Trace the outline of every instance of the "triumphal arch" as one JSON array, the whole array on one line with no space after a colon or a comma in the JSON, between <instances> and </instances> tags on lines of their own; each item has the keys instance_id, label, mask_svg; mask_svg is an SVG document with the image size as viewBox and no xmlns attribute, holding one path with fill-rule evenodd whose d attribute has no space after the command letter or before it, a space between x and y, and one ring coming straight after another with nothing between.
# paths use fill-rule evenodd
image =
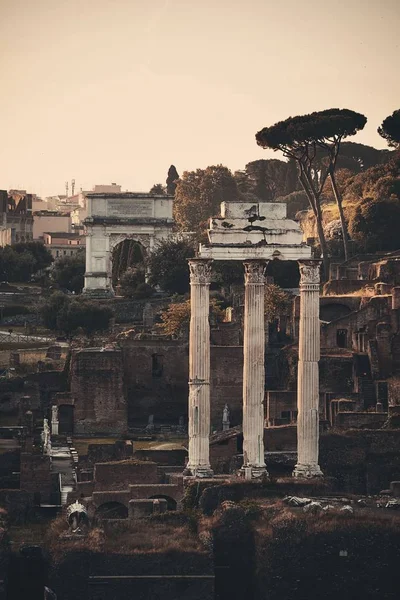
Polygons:
<instances>
[{"instance_id":1,"label":"triumphal arch","mask_svg":"<svg viewBox=\"0 0 400 600\"><path fill-rule=\"evenodd\" d=\"M243 262L245 283L243 391L243 474L250 478L256 478L268 475L264 457L264 385L265 379L264 292L266 264L271 260L298 260L300 269L300 324L298 378L298 418L297 422L298 450L297 462L293 475L297 477L310 477L322 475L318 462L319 422L319 390L318 363L320 356L319 295L321 260L311 259L311 250L302 240L303 235L299 224L286 218L286 205L279 203L221 203L221 217L211 218L208 233L209 243L200 246L197 258L189 260L191 291L191 312L189 350L189 458L186 474L196 477L209 477L213 476L209 459L210 409L210 342L209 319L209 291L213 260L233 260Z\"/></svg>"},{"instance_id":2,"label":"triumphal arch","mask_svg":"<svg viewBox=\"0 0 400 600\"><path fill-rule=\"evenodd\" d=\"M84 293L96 296L113 296L112 279L112 251L118 244L126 239L131 239L140 243L145 252L151 252L157 242L171 235L173 224L173 196L168 196L128 192L124 193L92 193L87 195L87 217L84 222L86 227L86 265Z\"/></svg>"}]
</instances>

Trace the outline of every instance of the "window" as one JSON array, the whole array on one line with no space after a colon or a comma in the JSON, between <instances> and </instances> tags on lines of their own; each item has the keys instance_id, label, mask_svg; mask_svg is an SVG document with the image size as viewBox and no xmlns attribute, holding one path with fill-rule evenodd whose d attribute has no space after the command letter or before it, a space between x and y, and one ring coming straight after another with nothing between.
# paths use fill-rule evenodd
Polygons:
<instances>
[{"instance_id":1,"label":"window","mask_svg":"<svg viewBox=\"0 0 400 600\"><path fill-rule=\"evenodd\" d=\"M56 250L56 257L59 257L59 250Z\"/></svg>"},{"instance_id":2,"label":"window","mask_svg":"<svg viewBox=\"0 0 400 600\"><path fill-rule=\"evenodd\" d=\"M337 332L336 338L337 346L340 348L346 348L347 346L347 329L338 329Z\"/></svg>"},{"instance_id":3,"label":"window","mask_svg":"<svg viewBox=\"0 0 400 600\"><path fill-rule=\"evenodd\" d=\"M65 249L63 252L64 256L68 253L67 252Z\"/></svg>"}]
</instances>

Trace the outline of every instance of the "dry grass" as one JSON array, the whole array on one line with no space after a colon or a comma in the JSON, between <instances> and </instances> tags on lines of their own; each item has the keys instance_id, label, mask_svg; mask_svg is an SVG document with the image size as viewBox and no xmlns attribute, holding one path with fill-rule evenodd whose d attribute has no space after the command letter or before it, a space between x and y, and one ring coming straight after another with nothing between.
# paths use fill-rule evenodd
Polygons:
<instances>
[{"instance_id":1,"label":"dry grass","mask_svg":"<svg viewBox=\"0 0 400 600\"><path fill-rule=\"evenodd\" d=\"M114 521L106 524L104 530L100 528L90 529L87 537L74 539L63 539L63 535L67 534L68 526L64 517L59 517L52 522L45 537L45 543L55 562L61 562L68 552L75 551L101 552L107 554L148 554L174 552L186 552L203 553L205 549L198 537L190 531L186 523L158 523L152 518L133 521L127 520Z\"/></svg>"},{"instance_id":2,"label":"dry grass","mask_svg":"<svg viewBox=\"0 0 400 600\"><path fill-rule=\"evenodd\" d=\"M122 525L121 530L112 535L108 534L105 542L104 551L111 552L128 554L143 553L162 553L174 551L179 552L204 552L204 549L197 536L190 532L186 525L172 525L164 523L155 523L149 519L126 522Z\"/></svg>"}]
</instances>

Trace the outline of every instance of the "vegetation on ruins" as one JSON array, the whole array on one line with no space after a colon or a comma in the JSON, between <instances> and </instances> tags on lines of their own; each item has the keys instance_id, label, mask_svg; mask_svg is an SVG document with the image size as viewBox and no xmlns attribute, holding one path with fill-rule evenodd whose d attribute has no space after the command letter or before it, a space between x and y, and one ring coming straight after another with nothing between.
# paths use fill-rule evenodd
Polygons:
<instances>
[{"instance_id":1,"label":"vegetation on ruins","mask_svg":"<svg viewBox=\"0 0 400 600\"><path fill-rule=\"evenodd\" d=\"M310 207L316 219L317 228L326 274L328 270L329 252L323 227L321 203L323 190L328 178L330 179L334 196L337 203L342 229L345 257L347 258L348 252L347 227L342 205L342 198L335 179L335 172L341 143L344 138L354 134L365 126L366 116L346 109L329 109L303 116L291 117L272 126L263 128L256 135L256 141L261 147L282 151L285 157L296 161L298 169L299 180L309 201Z\"/></svg>"},{"instance_id":2,"label":"vegetation on ruins","mask_svg":"<svg viewBox=\"0 0 400 600\"><path fill-rule=\"evenodd\" d=\"M160 322L158 326L162 333L175 337L178 337L184 334L190 321L191 312L190 299L182 302L172 303L160 315ZM215 298L210 298L210 318L215 322L222 322L225 316L225 312L221 308L221 303Z\"/></svg>"},{"instance_id":3,"label":"vegetation on ruins","mask_svg":"<svg viewBox=\"0 0 400 600\"><path fill-rule=\"evenodd\" d=\"M155 249L148 258L148 265L150 273L149 283L153 286L158 286L166 292L173 294L183 294L189 291L189 272L187 260L194 257L195 253L194 240L184 237L176 239L167 239L158 243Z\"/></svg>"},{"instance_id":4,"label":"vegetation on ruins","mask_svg":"<svg viewBox=\"0 0 400 600\"><path fill-rule=\"evenodd\" d=\"M29 282L33 275L42 271L50 266L53 260L51 255L47 248L40 242L28 242L24 243L18 243L0 248L0 277L2 281L17 282Z\"/></svg>"},{"instance_id":5,"label":"vegetation on ruins","mask_svg":"<svg viewBox=\"0 0 400 600\"><path fill-rule=\"evenodd\" d=\"M378 129L378 133L386 140L389 146L396 148L400 148L400 109L394 111L391 115L385 118L381 125Z\"/></svg>"},{"instance_id":6,"label":"vegetation on ruins","mask_svg":"<svg viewBox=\"0 0 400 600\"><path fill-rule=\"evenodd\" d=\"M59 258L54 264L51 274L52 281L61 289L76 293L80 293L84 286L85 260L85 254L83 250L72 256L67 256Z\"/></svg>"},{"instance_id":7,"label":"vegetation on ruins","mask_svg":"<svg viewBox=\"0 0 400 600\"><path fill-rule=\"evenodd\" d=\"M82 298L73 298L61 292L55 292L44 302L40 308L40 313L45 326L50 329L64 333L70 336L81 329L86 335L90 335L98 331L104 331L108 329L113 316L113 312L110 308Z\"/></svg>"},{"instance_id":8,"label":"vegetation on ruins","mask_svg":"<svg viewBox=\"0 0 400 600\"><path fill-rule=\"evenodd\" d=\"M174 217L180 230L194 232L201 234L205 232L210 217L215 216L220 213L220 204L224 201L235 201L239 199L239 192L236 181L230 170L221 164L214 166L210 166L205 169L198 169L194 171L185 171L177 184L174 205Z\"/></svg>"}]
</instances>

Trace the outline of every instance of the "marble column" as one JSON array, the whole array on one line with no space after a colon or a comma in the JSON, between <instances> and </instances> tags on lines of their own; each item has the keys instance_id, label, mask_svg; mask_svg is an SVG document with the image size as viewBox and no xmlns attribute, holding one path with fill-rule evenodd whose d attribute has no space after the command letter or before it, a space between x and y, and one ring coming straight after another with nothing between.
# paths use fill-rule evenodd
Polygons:
<instances>
[{"instance_id":1,"label":"marble column","mask_svg":"<svg viewBox=\"0 0 400 600\"><path fill-rule=\"evenodd\" d=\"M265 290L265 276L266 260L249 260L244 262L245 272L245 295L243 343L244 347L243 386L243 470L250 469L251 477L256 478L268 476L264 459L264 445L263 441L264 429L265 368L264 364L265 354L264 298Z\"/></svg>"},{"instance_id":2,"label":"marble column","mask_svg":"<svg viewBox=\"0 0 400 600\"><path fill-rule=\"evenodd\" d=\"M189 405L188 409L189 423L189 458L185 474L201 478L213 476L209 459L210 407L210 337L209 314L209 288L211 276L211 260L197 258L189 260L191 295L191 310L189 348Z\"/></svg>"},{"instance_id":3,"label":"marble column","mask_svg":"<svg viewBox=\"0 0 400 600\"><path fill-rule=\"evenodd\" d=\"M318 362L320 358L320 332L319 309L320 275L321 260L310 259L299 261L300 273L300 308L298 376L297 399L298 410L297 425L297 444L298 452L297 463L293 473L293 477L314 477L323 475L318 463L319 445L319 381Z\"/></svg>"}]
</instances>

